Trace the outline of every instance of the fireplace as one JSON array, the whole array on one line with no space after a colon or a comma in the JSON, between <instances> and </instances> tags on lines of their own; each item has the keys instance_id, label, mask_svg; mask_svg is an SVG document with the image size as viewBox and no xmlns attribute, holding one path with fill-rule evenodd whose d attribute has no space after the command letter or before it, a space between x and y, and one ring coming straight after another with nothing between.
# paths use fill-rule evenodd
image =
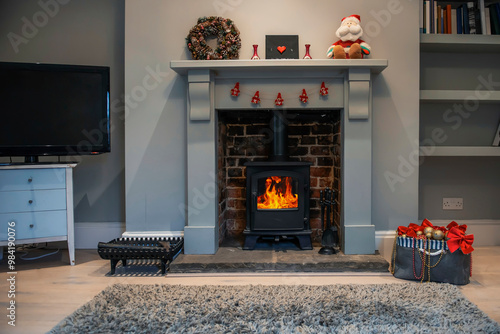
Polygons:
<instances>
[{"instance_id":1,"label":"fireplace","mask_svg":"<svg viewBox=\"0 0 500 334\"><path fill-rule=\"evenodd\" d=\"M186 224L184 231L185 254L215 254L219 246L219 233L221 229L219 211L220 182L218 176L218 131L219 123L218 116L221 111L234 112L245 110L261 111L282 109L307 111L314 110L340 110L342 127L341 178L341 208L340 227L343 238L341 247L345 254L373 254L375 250L375 227L372 221L372 128L373 111L371 107L372 75L380 73L389 63L384 59L337 60L267 60L253 61L247 60L193 61L189 60L171 61L171 69L187 79L187 141L186 200L185 204ZM291 171L298 174L288 175L281 173L290 171L279 165L280 173L266 171L266 181L269 176L291 176L300 179L297 170ZM276 107L273 102L279 92L285 97L284 107ZM323 81L329 89L328 97L320 96L318 90ZM308 91L309 101L302 104L298 97L304 88ZM260 90L261 104L255 105L250 102L254 93ZM238 81L242 95L235 97L229 93ZM246 182L242 174L235 185L245 188ZM242 209L234 216L235 220L246 217ZM250 206L244 198L238 198L238 205ZM272 211L256 210L257 214L266 214ZM286 165L286 159L273 162ZM309 220L313 222L313 212L311 208ZM311 181L314 174L311 166ZM271 228L283 227L278 224ZM257 223L262 233L262 226ZM261 162L253 159L254 163Z\"/></svg>"}]
</instances>

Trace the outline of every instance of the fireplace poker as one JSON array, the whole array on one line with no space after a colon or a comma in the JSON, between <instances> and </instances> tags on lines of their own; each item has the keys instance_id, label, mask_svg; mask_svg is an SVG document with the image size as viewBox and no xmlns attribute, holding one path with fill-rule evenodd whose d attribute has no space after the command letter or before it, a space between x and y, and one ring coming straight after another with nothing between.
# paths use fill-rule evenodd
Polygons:
<instances>
[{"instance_id":1,"label":"fireplace poker","mask_svg":"<svg viewBox=\"0 0 500 334\"><path fill-rule=\"evenodd\" d=\"M335 200L335 192L327 187L324 192L320 191L321 220L323 230L322 239L322 245L323 247L319 250L319 254L327 255L331 255L336 253L334 247L338 246L338 232L337 228L333 223L331 219L331 213L336 211L334 210ZM324 216L325 214L325 207L326 209L326 225Z\"/></svg>"}]
</instances>

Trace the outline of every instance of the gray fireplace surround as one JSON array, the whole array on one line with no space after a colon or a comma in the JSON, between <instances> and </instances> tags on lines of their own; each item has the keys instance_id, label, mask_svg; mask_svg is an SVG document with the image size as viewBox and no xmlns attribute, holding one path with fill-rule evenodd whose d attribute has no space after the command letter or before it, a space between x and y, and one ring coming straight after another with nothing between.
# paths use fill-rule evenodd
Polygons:
<instances>
[{"instance_id":1,"label":"gray fireplace surround","mask_svg":"<svg viewBox=\"0 0 500 334\"><path fill-rule=\"evenodd\" d=\"M187 136L186 223L184 233L184 254L215 254L219 246L217 182L217 110L282 109L310 109L341 110L342 118L342 209L341 227L343 238L342 249L345 254L373 254L375 250L375 227L372 221L372 88L373 76L383 71L389 65L386 59L333 60L221 60L211 61L185 60L171 61L170 66L177 74L186 77L187 88ZM237 97L231 96L231 90L237 81L240 85L241 94ZM305 105L297 96L306 88L309 99ZM326 96L319 95L319 88L324 81L330 93ZM261 104L252 104L251 99L256 91L260 92ZM279 92L285 100L283 106L277 107L274 101ZM215 196L202 196L208 193Z\"/></svg>"}]
</instances>

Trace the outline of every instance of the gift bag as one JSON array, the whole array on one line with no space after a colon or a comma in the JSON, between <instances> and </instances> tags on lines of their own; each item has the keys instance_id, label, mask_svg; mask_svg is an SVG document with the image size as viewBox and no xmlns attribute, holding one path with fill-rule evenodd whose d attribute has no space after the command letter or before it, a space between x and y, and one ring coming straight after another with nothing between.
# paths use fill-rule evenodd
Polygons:
<instances>
[{"instance_id":1,"label":"gift bag","mask_svg":"<svg viewBox=\"0 0 500 334\"><path fill-rule=\"evenodd\" d=\"M460 248L451 253L446 241L442 240L433 240L422 238L407 237L397 236L395 242L391 264L392 272L395 277L403 279L412 280L438 282L448 283L458 285L464 285L470 283L471 269L471 254L464 254Z\"/></svg>"}]
</instances>

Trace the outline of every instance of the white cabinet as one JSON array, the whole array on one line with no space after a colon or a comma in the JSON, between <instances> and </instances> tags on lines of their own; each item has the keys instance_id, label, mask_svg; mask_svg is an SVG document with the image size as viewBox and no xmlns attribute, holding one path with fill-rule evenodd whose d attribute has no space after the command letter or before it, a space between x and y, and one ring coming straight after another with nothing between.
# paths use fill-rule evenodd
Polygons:
<instances>
[{"instance_id":1,"label":"white cabinet","mask_svg":"<svg viewBox=\"0 0 500 334\"><path fill-rule=\"evenodd\" d=\"M8 237L13 235L8 233L9 223L15 222L15 245L67 240L68 245L70 264L75 265L74 252L74 231L72 170L77 164L62 164L14 165L0 166L0 246L8 245Z\"/></svg>"}]
</instances>

